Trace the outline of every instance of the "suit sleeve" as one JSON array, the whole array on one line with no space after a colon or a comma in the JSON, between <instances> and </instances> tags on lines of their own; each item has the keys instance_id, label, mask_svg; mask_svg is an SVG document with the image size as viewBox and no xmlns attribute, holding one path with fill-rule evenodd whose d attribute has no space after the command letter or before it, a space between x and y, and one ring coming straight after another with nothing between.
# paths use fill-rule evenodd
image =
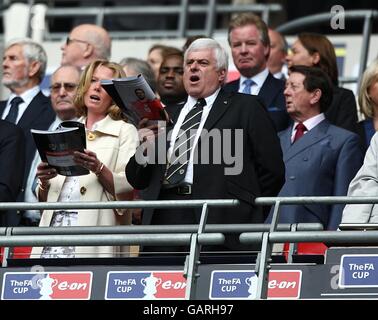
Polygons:
<instances>
[{"instance_id":1,"label":"suit sleeve","mask_svg":"<svg viewBox=\"0 0 378 320\"><path fill-rule=\"evenodd\" d=\"M16 128L7 128L3 130L3 134L6 134L0 143L0 161L1 165L0 184L0 202L9 202L15 201L22 185L25 163L25 140L24 135L21 129L14 127Z\"/></svg>"},{"instance_id":2,"label":"suit sleeve","mask_svg":"<svg viewBox=\"0 0 378 320\"><path fill-rule=\"evenodd\" d=\"M116 195L119 200L123 200L119 196L126 192L131 192L132 188L129 183L125 184L125 168L130 159L135 153L138 143L138 134L136 129L133 125L125 124L122 129L122 133L120 136L120 144L118 153L117 160L113 174L114 186Z\"/></svg>"},{"instance_id":3,"label":"suit sleeve","mask_svg":"<svg viewBox=\"0 0 378 320\"><path fill-rule=\"evenodd\" d=\"M256 106L252 106L253 112L252 116L249 122L250 125L249 132L250 139L252 144L255 167L262 196L268 197L277 195L284 183L285 179L285 167L280 142L273 124L268 114L261 104L256 101Z\"/></svg>"},{"instance_id":4,"label":"suit sleeve","mask_svg":"<svg viewBox=\"0 0 378 320\"><path fill-rule=\"evenodd\" d=\"M361 166L362 162L362 155L359 138L357 135L351 135L342 146L339 155L337 163L334 183L334 187L333 196L345 196L350 182L353 178ZM338 205L333 205L331 211L328 223L327 229L332 230L336 230L341 220L342 212L345 204L336 204Z\"/></svg>"},{"instance_id":5,"label":"suit sleeve","mask_svg":"<svg viewBox=\"0 0 378 320\"><path fill-rule=\"evenodd\" d=\"M348 196L357 196L376 197L378 193L378 165L377 161L378 153L378 136L376 133L372 139L369 147L366 153L364 161L362 166L351 182L348 189ZM370 220L374 205L372 204L347 204L343 210L341 222L344 223L368 223Z\"/></svg>"}]
</instances>

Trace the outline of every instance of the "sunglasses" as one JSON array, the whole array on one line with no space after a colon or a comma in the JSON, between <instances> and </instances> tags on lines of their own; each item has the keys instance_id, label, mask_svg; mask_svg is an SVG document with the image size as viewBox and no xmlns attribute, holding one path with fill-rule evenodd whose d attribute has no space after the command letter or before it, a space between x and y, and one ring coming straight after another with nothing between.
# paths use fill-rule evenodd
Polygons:
<instances>
[{"instance_id":1,"label":"sunglasses","mask_svg":"<svg viewBox=\"0 0 378 320\"><path fill-rule=\"evenodd\" d=\"M74 91L77 87L78 85L74 83L68 83L64 82L62 83L55 83L50 86L50 90L53 92L59 92L62 87L64 87L65 91L70 92Z\"/></svg>"},{"instance_id":2,"label":"sunglasses","mask_svg":"<svg viewBox=\"0 0 378 320\"><path fill-rule=\"evenodd\" d=\"M68 37L66 38L66 42L65 42L67 46L71 43L74 42L76 42L88 44L88 42L83 40L73 39L72 39Z\"/></svg>"}]
</instances>

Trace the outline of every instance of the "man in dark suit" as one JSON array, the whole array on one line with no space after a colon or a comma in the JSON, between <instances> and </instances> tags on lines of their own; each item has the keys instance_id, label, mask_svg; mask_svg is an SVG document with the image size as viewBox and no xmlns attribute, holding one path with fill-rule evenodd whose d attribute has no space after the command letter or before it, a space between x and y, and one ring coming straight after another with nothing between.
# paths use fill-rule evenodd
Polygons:
<instances>
[{"instance_id":1,"label":"man in dark suit","mask_svg":"<svg viewBox=\"0 0 378 320\"><path fill-rule=\"evenodd\" d=\"M15 125L4 120L0 120L0 202L12 202L16 201L17 196L21 188L24 174L25 154L25 138L22 129ZM8 221L11 217L12 213L11 211L0 211L0 226L5 227L9 225Z\"/></svg>"},{"instance_id":2,"label":"man in dark suit","mask_svg":"<svg viewBox=\"0 0 378 320\"><path fill-rule=\"evenodd\" d=\"M362 155L359 143L359 138L356 134L333 125L325 117L324 113L330 105L332 100L332 84L327 74L318 67L294 66L290 68L290 74L285 91L286 103L288 111L295 124L279 134L286 170L286 181L278 196L345 196L350 182L362 164ZM336 230L340 222L344 205L338 204L333 205L323 204L285 205L281 207L280 212L279 222L284 223L314 222L323 224L326 229ZM267 221L271 221L272 211Z\"/></svg>"},{"instance_id":3,"label":"man in dark suit","mask_svg":"<svg viewBox=\"0 0 378 320\"><path fill-rule=\"evenodd\" d=\"M31 129L39 129L43 130L48 128L55 118L55 114L50 103L50 99L44 96L39 87L45 73L47 61L47 57L45 51L39 44L34 42L29 39L14 40L7 44L5 49L2 66L3 66L3 75L2 82L11 92L10 97L5 101L0 101L0 110L1 118L10 122L17 124L24 132L26 144L25 151L25 158L24 177L22 187L17 199L19 201L23 201L26 182L30 168L36 149L30 130ZM10 226L17 226L22 218L22 213L18 211L9 220ZM28 224L26 220L23 224Z\"/></svg>"},{"instance_id":4,"label":"man in dark suit","mask_svg":"<svg viewBox=\"0 0 378 320\"><path fill-rule=\"evenodd\" d=\"M221 89L226 76L228 60L225 50L214 39L199 39L194 41L185 53L184 64L184 85L189 96L177 117L173 119L175 124L166 142L152 140L153 135L144 137L155 142L155 146L164 145L161 149L157 148L159 159L146 148L149 144L144 142L138 149L135 156L130 160L126 168L127 180L137 189L144 189L144 200L237 199L241 202L238 208L211 208L209 212L208 223L260 223L264 221L262 208L254 205L254 198L260 196L275 196L284 182L284 166L277 136L273 124L264 108L256 97L235 93L228 93ZM142 224L184 224L199 223L200 210L175 208L155 210L144 209ZM237 236L226 238L226 244L220 249L242 249ZM226 150L234 150L234 161L229 161ZM147 159L144 158L144 151L147 151ZM182 248L173 248L173 250L182 250ZM252 108L244 108L248 104ZM198 122L192 123L195 118Z\"/></svg>"},{"instance_id":5,"label":"man in dark suit","mask_svg":"<svg viewBox=\"0 0 378 320\"><path fill-rule=\"evenodd\" d=\"M238 92L256 95L260 98L273 121L277 131L286 129L290 122L285 105L285 101L283 93L285 85L285 81L274 78L267 68L267 63L270 52L270 43L267 26L261 18L251 13L243 13L234 17L231 22L229 28L229 36L228 38L235 66L242 76L240 78L225 85L224 88L226 92Z\"/></svg>"}]
</instances>

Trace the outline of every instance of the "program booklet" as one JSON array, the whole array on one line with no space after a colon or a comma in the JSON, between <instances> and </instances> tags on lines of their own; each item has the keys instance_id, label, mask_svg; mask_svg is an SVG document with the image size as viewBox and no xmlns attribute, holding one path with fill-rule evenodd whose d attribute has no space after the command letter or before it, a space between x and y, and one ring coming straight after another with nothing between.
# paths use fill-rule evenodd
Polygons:
<instances>
[{"instance_id":1,"label":"program booklet","mask_svg":"<svg viewBox=\"0 0 378 320\"><path fill-rule=\"evenodd\" d=\"M101 84L102 86L112 98L115 103L120 107L128 118L130 122L137 126L142 119L146 118L151 121L157 121L161 120L166 121L170 121L169 117L163 106L150 87L144 78L140 73L139 75L130 77L105 80L101 80Z\"/></svg>"},{"instance_id":2,"label":"program booklet","mask_svg":"<svg viewBox=\"0 0 378 320\"><path fill-rule=\"evenodd\" d=\"M58 174L65 176L77 176L89 174L89 170L75 163L73 159L73 155L74 151L78 151L83 152L86 147L86 137L84 124L76 121L63 121L57 130L52 131L31 129L32 134L38 151L42 161L47 162L49 165L57 170Z\"/></svg>"}]
</instances>

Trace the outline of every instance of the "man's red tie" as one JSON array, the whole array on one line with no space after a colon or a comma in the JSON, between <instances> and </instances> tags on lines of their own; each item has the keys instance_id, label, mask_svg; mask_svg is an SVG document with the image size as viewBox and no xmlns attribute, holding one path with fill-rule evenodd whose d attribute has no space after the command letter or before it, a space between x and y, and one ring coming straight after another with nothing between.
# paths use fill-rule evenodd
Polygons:
<instances>
[{"instance_id":1,"label":"man's red tie","mask_svg":"<svg viewBox=\"0 0 378 320\"><path fill-rule=\"evenodd\" d=\"M296 126L296 131L293 142L294 143L300 138L303 136L305 131L307 131L307 129L303 123L298 123Z\"/></svg>"}]
</instances>

